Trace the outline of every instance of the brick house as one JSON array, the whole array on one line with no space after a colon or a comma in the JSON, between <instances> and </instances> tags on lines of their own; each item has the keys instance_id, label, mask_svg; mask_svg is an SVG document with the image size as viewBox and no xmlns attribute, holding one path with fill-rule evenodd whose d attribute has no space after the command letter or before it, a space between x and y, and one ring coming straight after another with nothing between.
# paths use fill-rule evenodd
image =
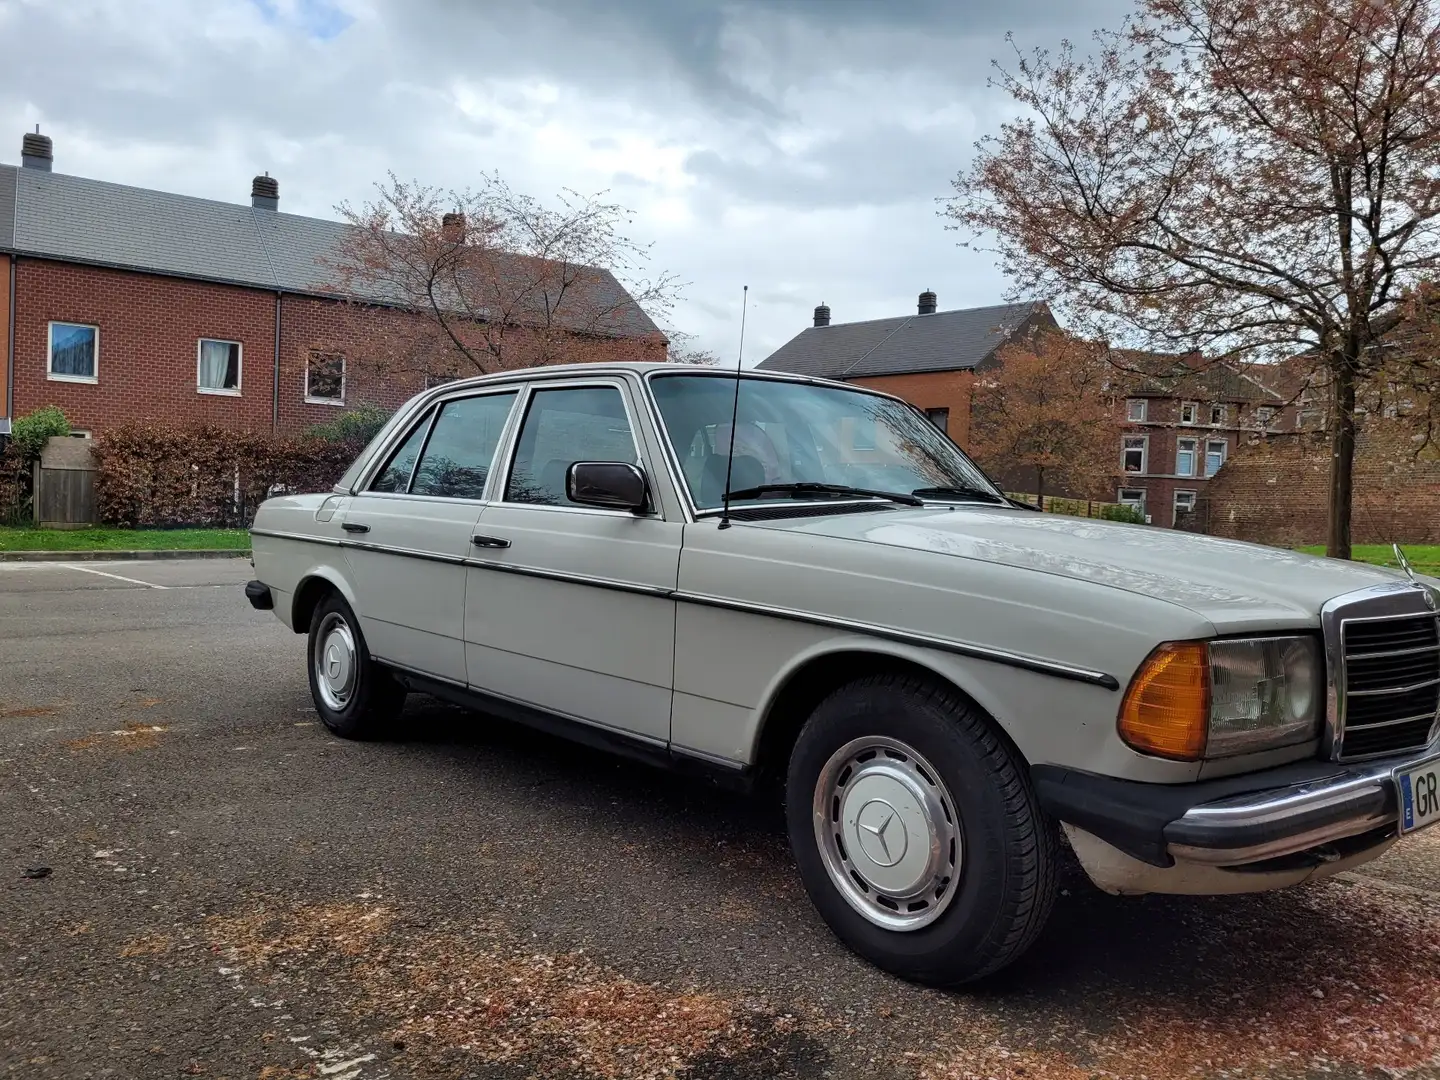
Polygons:
<instances>
[{"instance_id":1,"label":"brick house","mask_svg":"<svg viewBox=\"0 0 1440 1080\"><path fill-rule=\"evenodd\" d=\"M1009 341L1028 332L1057 326L1046 305L1035 302L937 312L937 294L928 290L920 294L915 314L857 322L832 324L830 308L823 303L814 309L814 323L758 364L759 369L794 373L854 383L896 395L920 408L957 443L964 446L969 436L975 371L996 363L996 352Z\"/></svg>"},{"instance_id":2,"label":"brick house","mask_svg":"<svg viewBox=\"0 0 1440 1080\"><path fill-rule=\"evenodd\" d=\"M1125 396L1119 403L1115 501L1140 508L1151 524L1174 527L1177 515L1190 511L1203 496L1207 486L1240 446L1266 432L1295 430L1297 408L1239 364L1205 360L1197 355L1168 356L1116 350L1115 359L1119 371L1117 391Z\"/></svg>"},{"instance_id":3,"label":"brick house","mask_svg":"<svg viewBox=\"0 0 1440 1080\"><path fill-rule=\"evenodd\" d=\"M426 374L397 375L372 362L377 341L425 342L431 324L421 314L386 304L384 296L340 296L327 283L327 265L348 225L279 212L279 184L267 175L253 179L250 204L233 204L53 173L51 140L27 133L20 166L0 165L0 432L8 432L11 419L46 405L59 405L77 430L91 434L122 421L156 419L292 433L362 403L392 408L423 388ZM586 346L595 359L664 360L667 340L611 274L599 272L596 285L617 313L612 332Z\"/></svg>"}]
</instances>

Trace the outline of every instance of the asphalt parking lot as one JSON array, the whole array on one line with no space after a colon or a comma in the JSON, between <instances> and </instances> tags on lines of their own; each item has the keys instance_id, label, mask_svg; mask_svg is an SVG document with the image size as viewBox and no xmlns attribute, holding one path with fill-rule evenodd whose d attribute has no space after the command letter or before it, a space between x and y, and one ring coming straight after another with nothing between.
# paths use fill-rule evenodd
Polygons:
<instances>
[{"instance_id":1,"label":"asphalt parking lot","mask_svg":"<svg viewBox=\"0 0 1440 1080\"><path fill-rule=\"evenodd\" d=\"M28 1078L212 1078L366 1080L419 1077L996 1077L1440 1076L1440 829L1415 837L1360 873L1285 893L1223 899L1109 898L1071 872L1046 935L1022 963L980 989L942 994L884 977L837 945L810 907L793 872L776 809L415 697L392 738L360 745L330 737L309 707L303 641L243 601L248 562L235 561L0 565L0 1074Z\"/></svg>"}]
</instances>

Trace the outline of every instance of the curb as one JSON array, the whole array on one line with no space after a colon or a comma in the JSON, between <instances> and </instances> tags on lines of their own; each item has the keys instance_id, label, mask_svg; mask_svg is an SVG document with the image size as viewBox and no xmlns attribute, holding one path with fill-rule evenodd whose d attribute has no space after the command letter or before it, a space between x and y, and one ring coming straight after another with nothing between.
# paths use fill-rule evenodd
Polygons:
<instances>
[{"instance_id":1,"label":"curb","mask_svg":"<svg viewBox=\"0 0 1440 1080\"><path fill-rule=\"evenodd\" d=\"M187 560L200 559L247 558L251 555L248 549L172 549L127 551L105 550L57 551L39 550L10 550L0 551L0 562L58 562L113 561Z\"/></svg>"}]
</instances>

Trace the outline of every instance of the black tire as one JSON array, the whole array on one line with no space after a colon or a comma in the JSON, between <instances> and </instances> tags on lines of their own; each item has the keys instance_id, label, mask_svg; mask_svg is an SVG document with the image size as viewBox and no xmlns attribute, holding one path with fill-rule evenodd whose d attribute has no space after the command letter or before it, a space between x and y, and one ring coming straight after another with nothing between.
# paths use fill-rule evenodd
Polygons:
<instances>
[{"instance_id":1,"label":"black tire","mask_svg":"<svg viewBox=\"0 0 1440 1080\"><path fill-rule=\"evenodd\" d=\"M350 739L371 738L393 723L403 707L407 691L390 673L371 658L357 618L343 597L332 591L314 608L308 637L307 664L311 694L319 717L328 729L339 736ZM337 624L344 627L353 640L354 674L343 702L335 701L335 695L322 692L317 654L322 644L322 635L328 637L336 628Z\"/></svg>"},{"instance_id":2,"label":"black tire","mask_svg":"<svg viewBox=\"0 0 1440 1080\"><path fill-rule=\"evenodd\" d=\"M802 728L789 762L786 790L786 813L790 842L808 895L830 928L845 944L877 966L904 979L937 986L952 986L989 976L1019 958L1038 936L1050 913L1056 892L1057 830L1040 809L1023 763L976 706L947 685L916 676L880 675L857 680L836 691L817 708ZM882 927L853 907L829 876L816 833L815 790L827 761L852 740L883 736L908 744L937 771L956 808L963 853L954 894L936 920L917 929L897 930Z\"/></svg>"}]
</instances>

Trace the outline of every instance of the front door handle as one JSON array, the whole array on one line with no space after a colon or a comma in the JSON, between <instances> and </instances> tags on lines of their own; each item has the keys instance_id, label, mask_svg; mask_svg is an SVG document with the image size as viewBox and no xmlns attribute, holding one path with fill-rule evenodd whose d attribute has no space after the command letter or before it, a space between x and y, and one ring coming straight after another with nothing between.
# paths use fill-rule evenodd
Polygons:
<instances>
[{"instance_id":1,"label":"front door handle","mask_svg":"<svg viewBox=\"0 0 1440 1080\"><path fill-rule=\"evenodd\" d=\"M341 527L344 531L352 533L368 533L370 529L369 525L353 522L344 522Z\"/></svg>"},{"instance_id":2,"label":"front door handle","mask_svg":"<svg viewBox=\"0 0 1440 1080\"><path fill-rule=\"evenodd\" d=\"M478 547L498 549L502 549L509 548L511 545L509 540L497 537L482 535L473 535L471 543Z\"/></svg>"}]
</instances>

